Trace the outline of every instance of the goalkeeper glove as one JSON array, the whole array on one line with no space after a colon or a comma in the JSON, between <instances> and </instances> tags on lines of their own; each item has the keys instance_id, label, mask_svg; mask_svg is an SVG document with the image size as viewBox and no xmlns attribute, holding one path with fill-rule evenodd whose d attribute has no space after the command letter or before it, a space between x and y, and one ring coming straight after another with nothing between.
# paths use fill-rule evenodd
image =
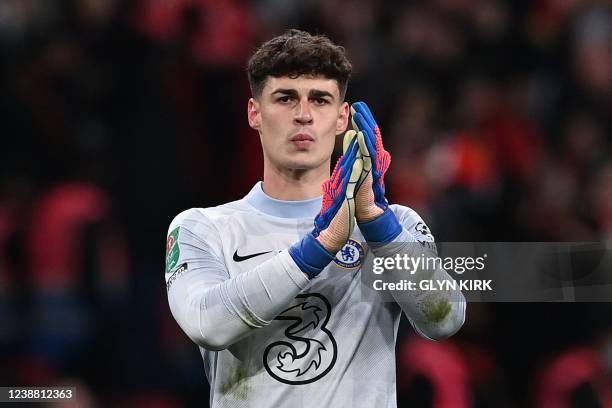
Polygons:
<instances>
[{"instance_id":1,"label":"goalkeeper glove","mask_svg":"<svg viewBox=\"0 0 612 408\"><path fill-rule=\"evenodd\" d=\"M351 107L353 129L357 132L357 137L363 162L363 170L358 183L356 197L356 216L359 227L367 242L386 243L391 241L401 233L402 227L394 213L389 207L385 194L384 176L388 169L391 161L391 155L384 148L380 130L368 106L363 102L356 102Z\"/></svg>"},{"instance_id":2,"label":"goalkeeper glove","mask_svg":"<svg viewBox=\"0 0 612 408\"><path fill-rule=\"evenodd\" d=\"M314 229L296 244L289 248L289 253L300 269L312 279L318 275L321 271L334 258L336 253L341 249L353 232L355 224L355 202L354 195L357 183L362 172L363 163L359 146L354 133L346 133L344 141L344 154L339 159L330 178L322 184L324 194L321 211L314 220Z\"/></svg>"}]
</instances>

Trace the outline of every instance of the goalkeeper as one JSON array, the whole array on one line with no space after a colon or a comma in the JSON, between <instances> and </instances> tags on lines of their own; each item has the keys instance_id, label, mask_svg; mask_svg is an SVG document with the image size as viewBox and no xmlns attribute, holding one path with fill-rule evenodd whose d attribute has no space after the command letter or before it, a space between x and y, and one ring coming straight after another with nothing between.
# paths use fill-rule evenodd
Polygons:
<instances>
[{"instance_id":1,"label":"goalkeeper","mask_svg":"<svg viewBox=\"0 0 612 408\"><path fill-rule=\"evenodd\" d=\"M330 406L395 407L395 340L402 311L421 335L436 340L453 335L464 323L465 299L459 290L430 294L422 291L393 302L386 301L381 294L361 284L362 275L368 273L368 256L391 256L399 252L412 254L413 242L433 243L433 238L417 213L406 207L387 204L383 180L391 159L384 149L379 128L367 106L360 101L351 107L344 101L351 68L343 49L326 38L292 30L263 44L249 60L248 71L252 94L247 106L248 124L260 134L264 161L263 182L257 183L243 199L211 208L194 208L178 214L170 225L166 248L166 281L171 312L182 329L200 348L207 378L211 386L210 405L214 407L326 407ZM345 133L343 153L330 176L331 158L336 136ZM451 279L444 270L436 270L426 278ZM352 129L346 132L352 111Z\"/></svg>"}]
</instances>

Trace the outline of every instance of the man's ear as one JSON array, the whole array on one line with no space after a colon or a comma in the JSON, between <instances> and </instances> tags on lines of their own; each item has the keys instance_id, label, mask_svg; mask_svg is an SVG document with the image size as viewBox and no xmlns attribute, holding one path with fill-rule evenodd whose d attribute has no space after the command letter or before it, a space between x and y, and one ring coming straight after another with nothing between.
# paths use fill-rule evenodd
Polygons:
<instances>
[{"instance_id":1,"label":"man's ear","mask_svg":"<svg viewBox=\"0 0 612 408\"><path fill-rule=\"evenodd\" d=\"M337 118L336 134L340 134L346 131L348 125L349 115L350 110L347 102L343 102L340 106L338 120Z\"/></svg>"},{"instance_id":2,"label":"man's ear","mask_svg":"<svg viewBox=\"0 0 612 408\"><path fill-rule=\"evenodd\" d=\"M250 98L248 102L247 110L248 122L251 128L255 130L260 130L261 124L261 117L259 109L259 103L255 98Z\"/></svg>"}]
</instances>

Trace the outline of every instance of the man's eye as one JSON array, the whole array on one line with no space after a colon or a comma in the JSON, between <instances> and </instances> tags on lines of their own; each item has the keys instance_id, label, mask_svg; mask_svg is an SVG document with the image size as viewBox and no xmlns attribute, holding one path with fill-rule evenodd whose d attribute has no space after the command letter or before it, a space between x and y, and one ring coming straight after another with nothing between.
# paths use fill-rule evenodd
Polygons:
<instances>
[{"instance_id":1,"label":"man's eye","mask_svg":"<svg viewBox=\"0 0 612 408\"><path fill-rule=\"evenodd\" d=\"M293 99L289 96L282 96L278 98L278 101L282 103L287 103L291 101Z\"/></svg>"},{"instance_id":2,"label":"man's eye","mask_svg":"<svg viewBox=\"0 0 612 408\"><path fill-rule=\"evenodd\" d=\"M328 103L328 101L326 99L322 98L314 98L313 101L316 105L323 105Z\"/></svg>"}]
</instances>

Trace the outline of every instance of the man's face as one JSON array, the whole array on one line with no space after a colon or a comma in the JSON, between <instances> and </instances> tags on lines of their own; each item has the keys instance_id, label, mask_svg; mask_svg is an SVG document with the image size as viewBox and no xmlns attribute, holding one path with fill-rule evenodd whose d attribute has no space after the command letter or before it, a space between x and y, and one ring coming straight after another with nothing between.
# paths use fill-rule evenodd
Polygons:
<instances>
[{"instance_id":1,"label":"man's face","mask_svg":"<svg viewBox=\"0 0 612 408\"><path fill-rule=\"evenodd\" d=\"M341 100L337 81L323 77L300 76L296 78L284 77L269 77L261 94L257 99L250 98L248 106L248 117L250 126L260 134L266 164L282 169L299 170L308 170L329 164L335 141L335 136L345 131L348 123L349 106Z\"/></svg>"}]
</instances>

